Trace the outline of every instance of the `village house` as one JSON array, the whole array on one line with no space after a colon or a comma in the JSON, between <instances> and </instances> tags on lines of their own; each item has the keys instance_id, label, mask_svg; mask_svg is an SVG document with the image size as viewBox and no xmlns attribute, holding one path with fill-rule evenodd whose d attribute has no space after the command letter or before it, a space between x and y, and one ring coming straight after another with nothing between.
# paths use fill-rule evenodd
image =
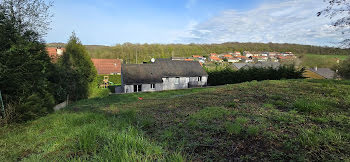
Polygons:
<instances>
[{"instance_id":1,"label":"village house","mask_svg":"<svg viewBox=\"0 0 350 162\"><path fill-rule=\"evenodd\" d=\"M160 91L165 90L182 89L194 87L201 87L207 85L207 81L208 75L206 72L197 61L184 61L162 60L157 60L156 62L147 64L123 64L121 69L122 87L122 93L145 92Z\"/></svg>"},{"instance_id":2,"label":"village house","mask_svg":"<svg viewBox=\"0 0 350 162\"><path fill-rule=\"evenodd\" d=\"M306 70L304 74L303 73L304 77L305 77L309 79L336 79L337 77L337 76L336 72L328 68L322 68L314 67L316 68L311 68Z\"/></svg>"},{"instance_id":3,"label":"village house","mask_svg":"<svg viewBox=\"0 0 350 162\"><path fill-rule=\"evenodd\" d=\"M121 65L122 61L119 59L93 59L95 58L91 59L97 71L97 74L102 75L120 75L121 73Z\"/></svg>"},{"instance_id":4,"label":"village house","mask_svg":"<svg viewBox=\"0 0 350 162\"><path fill-rule=\"evenodd\" d=\"M240 59L238 58L227 58L227 61L230 63L236 63L240 62Z\"/></svg>"},{"instance_id":5,"label":"village house","mask_svg":"<svg viewBox=\"0 0 350 162\"><path fill-rule=\"evenodd\" d=\"M241 52L237 51L236 50L233 54L233 56L241 56Z\"/></svg>"},{"instance_id":6,"label":"village house","mask_svg":"<svg viewBox=\"0 0 350 162\"><path fill-rule=\"evenodd\" d=\"M246 58L254 56L251 52L247 51L245 51L243 52L244 56L248 57Z\"/></svg>"},{"instance_id":7,"label":"village house","mask_svg":"<svg viewBox=\"0 0 350 162\"><path fill-rule=\"evenodd\" d=\"M65 50L65 48L57 47L47 47L46 50L47 51L49 56L51 59L51 61L55 63L56 61L57 63L58 58L63 55L63 54Z\"/></svg>"},{"instance_id":8,"label":"village house","mask_svg":"<svg viewBox=\"0 0 350 162\"><path fill-rule=\"evenodd\" d=\"M209 61L216 62L222 62L224 61L220 58L216 56L210 56L209 59Z\"/></svg>"}]
</instances>

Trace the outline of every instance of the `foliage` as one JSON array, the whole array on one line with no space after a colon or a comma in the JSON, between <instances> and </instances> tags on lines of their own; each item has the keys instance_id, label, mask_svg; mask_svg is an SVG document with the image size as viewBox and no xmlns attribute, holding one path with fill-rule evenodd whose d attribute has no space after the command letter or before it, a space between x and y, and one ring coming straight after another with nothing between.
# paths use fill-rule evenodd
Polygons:
<instances>
[{"instance_id":1,"label":"foliage","mask_svg":"<svg viewBox=\"0 0 350 162\"><path fill-rule=\"evenodd\" d=\"M342 75L342 78L346 79L350 79L350 56L347 60L343 61L341 65L339 67L339 73L341 77Z\"/></svg>"},{"instance_id":2,"label":"foliage","mask_svg":"<svg viewBox=\"0 0 350 162\"><path fill-rule=\"evenodd\" d=\"M75 35L75 33L73 33L66 47L66 50L62 56L58 61L59 66L62 68L66 75L62 84L65 88L70 100L76 101L82 99L88 98L91 84L92 84L96 76L96 70L85 48L81 43L79 39Z\"/></svg>"},{"instance_id":3,"label":"foliage","mask_svg":"<svg viewBox=\"0 0 350 162\"><path fill-rule=\"evenodd\" d=\"M130 43L118 44L112 47L106 46L86 45L87 50L92 58L104 58L123 59L124 63L132 64L136 63L136 55L137 53L138 63L147 62L152 58L186 57L190 57L193 55L202 55L208 57L209 53L224 53L238 51L242 52L245 51L270 51L285 52L290 51L296 54L307 54L311 53L319 55L321 54L328 55L349 55L349 49L345 49L329 47L321 47L309 45L287 44L282 44L270 43L266 44L262 43L249 43L227 42L229 43L217 44L149 44L134 44ZM61 46L65 44L52 44L55 46ZM47 46L51 46L50 44Z\"/></svg>"},{"instance_id":4,"label":"foliage","mask_svg":"<svg viewBox=\"0 0 350 162\"><path fill-rule=\"evenodd\" d=\"M325 16L331 18L329 19L338 18L331 24L335 27L340 30L344 35L350 33L349 27L350 25L350 2L346 0L325 0L323 1L328 2L328 4L327 8L319 12L318 12L317 16ZM341 42L342 46L349 48L350 46L350 39L347 38Z\"/></svg>"},{"instance_id":5,"label":"foliage","mask_svg":"<svg viewBox=\"0 0 350 162\"><path fill-rule=\"evenodd\" d=\"M296 70L294 66L290 65L291 66L281 66L277 69L273 68L241 68L240 70L236 71L229 68L223 69L225 70L212 71L208 71L209 78L208 79L208 84L211 85L218 85L231 84L244 82L249 81L258 80L256 81L266 80L270 80L291 79L296 79L303 78L304 69L298 70Z\"/></svg>"},{"instance_id":6,"label":"foliage","mask_svg":"<svg viewBox=\"0 0 350 162\"><path fill-rule=\"evenodd\" d=\"M6 0L0 2L0 88L3 94L5 105L11 105L11 111L16 110L12 114L11 118L15 121L24 121L36 118L52 111L52 104L55 102L52 95L54 90L50 88L51 83L50 78L50 71L54 68L46 51L44 42L41 39L41 35L37 31L40 25L46 25L41 21L45 21L48 19L42 16L47 14L45 10L39 8L43 6L47 6L45 2L41 1L22 0L22 1ZM37 20L37 22L31 22Z\"/></svg>"}]
</instances>

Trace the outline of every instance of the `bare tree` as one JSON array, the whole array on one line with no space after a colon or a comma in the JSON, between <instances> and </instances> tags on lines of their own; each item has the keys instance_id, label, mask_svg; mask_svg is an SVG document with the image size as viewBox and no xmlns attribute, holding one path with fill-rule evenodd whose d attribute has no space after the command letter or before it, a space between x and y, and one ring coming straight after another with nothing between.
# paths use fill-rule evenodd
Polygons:
<instances>
[{"instance_id":1,"label":"bare tree","mask_svg":"<svg viewBox=\"0 0 350 162\"><path fill-rule=\"evenodd\" d=\"M331 24L335 27L342 32L342 33L345 37L348 34L350 34L350 0L323 0L328 3L328 7L325 9L317 13L317 16L325 16L330 18L331 19L335 19L335 21ZM350 38L343 38L345 39L341 42L341 46L346 47L350 47Z\"/></svg>"},{"instance_id":2,"label":"bare tree","mask_svg":"<svg viewBox=\"0 0 350 162\"><path fill-rule=\"evenodd\" d=\"M12 24L22 32L33 31L41 36L46 35L48 30L50 29L49 24L50 26L52 15L49 10L53 3L52 1L47 2L44 0L0 0L0 12L5 19L10 20Z\"/></svg>"}]
</instances>

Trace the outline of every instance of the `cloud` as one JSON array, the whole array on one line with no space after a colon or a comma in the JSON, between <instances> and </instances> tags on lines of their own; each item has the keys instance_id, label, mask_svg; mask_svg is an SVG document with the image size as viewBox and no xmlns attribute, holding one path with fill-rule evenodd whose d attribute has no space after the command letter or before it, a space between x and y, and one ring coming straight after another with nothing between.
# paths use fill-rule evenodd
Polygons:
<instances>
[{"instance_id":1,"label":"cloud","mask_svg":"<svg viewBox=\"0 0 350 162\"><path fill-rule=\"evenodd\" d=\"M194 43L217 43L237 41L238 42L259 42L292 43L318 45L334 45L333 42L338 42L345 36L335 30L330 24L331 20L324 17L317 17L316 13L326 7L326 4L319 1L311 0L285 0L278 3L265 3L257 8L245 11L227 10L205 21L201 22L187 30L187 34L180 37L179 39L181 42Z\"/></svg>"},{"instance_id":2,"label":"cloud","mask_svg":"<svg viewBox=\"0 0 350 162\"><path fill-rule=\"evenodd\" d=\"M187 2L185 6L188 10L189 9L193 7L197 2L197 0L187 0Z\"/></svg>"}]
</instances>

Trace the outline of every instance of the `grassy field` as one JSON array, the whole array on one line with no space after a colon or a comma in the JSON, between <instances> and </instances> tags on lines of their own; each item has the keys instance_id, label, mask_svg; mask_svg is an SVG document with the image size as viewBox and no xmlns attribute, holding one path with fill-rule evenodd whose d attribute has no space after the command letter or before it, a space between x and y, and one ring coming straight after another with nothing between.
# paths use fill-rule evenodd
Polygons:
<instances>
[{"instance_id":1,"label":"grassy field","mask_svg":"<svg viewBox=\"0 0 350 162\"><path fill-rule=\"evenodd\" d=\"M107 97L84 100L71 105L66 109L28 123L8 126L0 129L0 161L59 161L63 160L82 161L182 161L206 161L210 160L221 161L238 160L273 161L277 160L320 161L350 161L350 81L316 80L284 80L276 81L250 82L227 86L160 92L117 95L112 95ZM143 101L137 98L143 96Z\"/></svg>"},{"instance_id":2,"label":"grassy field","mask_svg":"<svg viewBox=\"0 0 350 162\"><path fill-rule=\"evenodd\" d=\"M350 55L328 55L310 54L306 54L304 55L299 55L297 56L301 56L301 64L302 66L312 68L316 66L319 67L331 68L337 65L336 59L344 60L350 57Z\"/></svg>"}]
</instances>

